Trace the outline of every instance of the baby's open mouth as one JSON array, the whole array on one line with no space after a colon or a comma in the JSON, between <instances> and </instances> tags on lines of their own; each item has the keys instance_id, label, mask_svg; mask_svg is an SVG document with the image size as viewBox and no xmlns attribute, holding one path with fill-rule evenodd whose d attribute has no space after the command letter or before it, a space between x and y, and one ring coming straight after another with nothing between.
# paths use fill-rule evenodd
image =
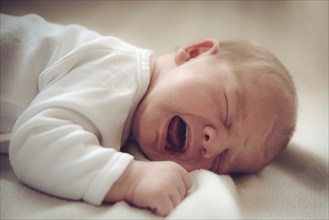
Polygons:
<instances>
[{"instance_id":1,"label":"baby's open mouth","mask_svg":"<svg viewBox=\"0 0 329 220\"><path fill-rule=\"evenodd\" d=\"M186 149L186 143L185 145L186 137L186 125L184 121L178 116L174 116L171 120L169 124L167 134L166 141L165 150L170 152L171 153L183 153Z\"/></svg>"}]
</instances>

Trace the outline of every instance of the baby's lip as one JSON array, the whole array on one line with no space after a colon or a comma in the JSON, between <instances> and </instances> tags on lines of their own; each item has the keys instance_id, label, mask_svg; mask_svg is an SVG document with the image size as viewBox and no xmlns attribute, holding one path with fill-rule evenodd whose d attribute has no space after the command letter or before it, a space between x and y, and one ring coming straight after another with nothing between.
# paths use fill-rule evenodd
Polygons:
<instances>
[{"instance_id":1,"label":"baby's lip","mask_svg":"<svg viewBox=\"0 0 329 220\"><path fill-rule=\"evenodd\" d=\"M172 118L169 118L163 127L160 138L160 144L159 142L160 148L160 153L165 154L166 150L165 151L166 141L168 129L169 124Z\"/></svg>"}]
</instances>

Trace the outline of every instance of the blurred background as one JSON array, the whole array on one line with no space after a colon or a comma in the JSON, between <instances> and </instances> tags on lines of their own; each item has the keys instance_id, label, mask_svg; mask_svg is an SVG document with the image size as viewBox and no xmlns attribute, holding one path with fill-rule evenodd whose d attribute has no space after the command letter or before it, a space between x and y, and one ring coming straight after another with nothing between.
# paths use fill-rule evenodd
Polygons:
<instances>
[{"instance_id":1,"label":"blurred background","mask_svg":"<svg viewBox=\"0 0 329 220\"><path fill-rule=\"evenodd\" d=\"M328 1L324 0L286 1L77 1L49 1L45 0L33 1L1 0L1 13L20 15L31 13L36 13L50 21L65 24L74 23L83 25L104 35L113 35L138 46L151 49L158 55L174 50L181 45L205 38L215 38L221 40L243 39L256 41L263 45L275 54L289 70L295 81L299 98L299 112L297 130L292 141L296 146L302 148L306 151L322 158L328 163Z\"/></svg>"}]
</instances>

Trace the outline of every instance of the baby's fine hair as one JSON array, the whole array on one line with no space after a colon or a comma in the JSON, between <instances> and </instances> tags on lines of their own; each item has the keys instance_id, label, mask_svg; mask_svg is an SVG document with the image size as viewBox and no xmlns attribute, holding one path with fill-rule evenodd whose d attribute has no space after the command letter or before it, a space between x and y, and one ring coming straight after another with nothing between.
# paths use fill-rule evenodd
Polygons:
<instances>
[{"instance_id":1,"label":"baby's fine hair","mask_svg":"<svg viewBox=\"0 0 329 220\"><path fill-rule=\"evenodd\" d=\"M267 87L270 95L268 102L273 102L273 107L278 115L273 132L271 134L267 139L262 147L265 151L267 162L270 163L288 144L295 130L297 114L297 97L293 79L287 70L275 56L263 47L256 43L247 41L225 41L223 42L219 42L219 52L218 54L219 62L225 62L236 75L238 79L241 78L242 74L254 74L256 78L264 79L266 80L261 80L261 87ZM253 86L257 86L257 82Z\"/></svg>"}]
</instances>

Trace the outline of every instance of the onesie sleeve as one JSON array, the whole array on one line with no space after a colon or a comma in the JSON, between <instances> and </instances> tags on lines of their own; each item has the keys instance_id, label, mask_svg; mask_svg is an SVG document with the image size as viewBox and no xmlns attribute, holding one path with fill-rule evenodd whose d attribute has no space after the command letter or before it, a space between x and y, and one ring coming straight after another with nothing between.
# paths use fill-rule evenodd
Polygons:
<instances>
[{"instance_id":1,"label":"onesie sleeve","mask_svg":"<svg viewBox=\"0 0 329 220\"><path fill-rule=\"evenodd\" d=\"M35 111L33 108L28 110L24 116L30 119L21 118L19 122L24 121L16 130L12 139L10 150L10 158L13 169L17 177L23 182L31 187L39 190L59 197L76 200L83 200L89 203L97 205L101 204L105 196L112 185L122 174L133 158L131 155L119 152L112 148L106 148L100 147L100 143L97 135L100 135L96 128L83 116L74 111L68 109L55 107L43 110L31 117L27 115Z\"/></svg>"},{"instance_id":2,"label":"onesie sleeve","mask_svg":"<svg viewBox=\"0 0 329 220\"><path fill-rule=\"evenodd\" d=\"M20 66L20 70L39 71L38 80L38 92L36 96L16 122L13 130L9 148L9 157L14 172L18 179L27 185L40 191L63 198L75 200L83 200L89 203L97 205L101 204L107 193L114 183L123 173L134 157L120 151L122 133L127 121L137 104L147 88L147 80L140 79L137 68L140 57L137 48L130 46L113 37L102 37L76 26L62 27L53 26L51 37L39 38L39 36L50 34L40 32L37 37L40 40L30 56L22 55L21 59L16 59L16 64ZM32 64L26 61L36 62L40 58L43 62L35 70L31 69ZM138 81L146 82L141 90ZM27 35L23 35L20 39L24 38L29 41ZM47 53L45 47L54 53ZM32 19L41 19L33 16ZM43 20L43 26L47 26ZM29 37L33 37L30 32ZM42 53L46 53L43 57Z\"/></svg>"},{"instance_id":3,"label":"onesie sleeve","mask_svg":"<svg viewBox=\"0 0 329 220\"><path fill-rule=\"evenodd\" d=\"M58 24L48 22L39 16L34 14L25 15L20 17L4 14L0 14L0 37L1 41L0 45L1 49L0 54L1 81L0 90L0 115L1 121L0 134L9 138L15 122L20 114L24 111L34 98L39 91L38 84L38 77L41 72L51 66L68 53L80 45L100 37L98 33L88 30L80 25L69 25L65 26ZM8 147L7 140L1 138L1 153L8 153Z\"/></svg>"}]
</instances>

